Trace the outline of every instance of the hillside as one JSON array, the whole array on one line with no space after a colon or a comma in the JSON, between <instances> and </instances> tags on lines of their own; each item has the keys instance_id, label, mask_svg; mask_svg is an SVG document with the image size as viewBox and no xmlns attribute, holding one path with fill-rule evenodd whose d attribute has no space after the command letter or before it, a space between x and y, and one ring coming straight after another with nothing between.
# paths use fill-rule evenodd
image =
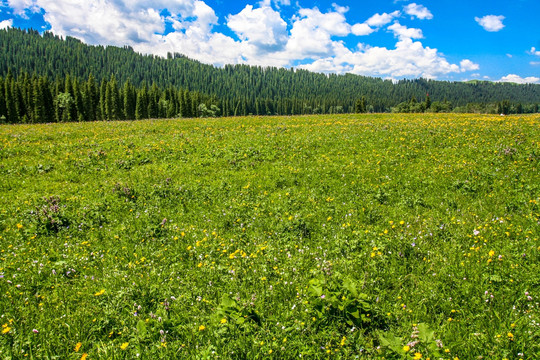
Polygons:
<instances>
[{"instance_id":1,"label":"hillside","mask_svg":"<svg viewBox=\"0 0 540 360\"><path fill-rule=\"evenodd\" d=\"M471 82L447 82L422 79L404 80L394 83L389 80L353 75L326 75L303 70L241 65L229 65L219 68L189 59L179 54L171 54L166 58L138 54L128 47L90 46L70 36L64 39L49 32L40 35L36 30L0 29L0 76L7 77L10 73L15 78L35 75L62 82L67 75L85 82L92 77L96 82L109 81L113 75L120 85L128 81L139 89L154 84L163 92L166 88L184 89L206 95L208 108L212 104L220 108L219 115L276 114L280 115L297 114L354 112L357 101L364 97L367 111L384 112L401 103L413 98L423 101L429 93L432 102L446 102L445 110L473 103L480 104L494 104L505 100L513 104L523 104L522 112L537 112L538 106L531 105L540 103L540 85L523 85L479 81Z\"/></svg>"}]
</instances>

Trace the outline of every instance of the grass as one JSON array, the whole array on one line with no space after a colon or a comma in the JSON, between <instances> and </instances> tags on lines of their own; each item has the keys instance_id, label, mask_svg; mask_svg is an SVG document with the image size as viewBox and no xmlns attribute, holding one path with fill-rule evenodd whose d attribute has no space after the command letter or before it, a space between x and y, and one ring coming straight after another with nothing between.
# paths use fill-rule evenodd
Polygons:
<instances>
[{"instance_id":1,"label":"grass","mask_svg":"<svg viewBox=\"0 0 540 360\"><path fill-rule=\"evenodd\" d=\"M0 126L0 358L5 359L307 358L470 359L534 359L540 357L540 241L540 118L536 116L423 115L351 115L83 123Z\"/></svg>"}]
</instances>

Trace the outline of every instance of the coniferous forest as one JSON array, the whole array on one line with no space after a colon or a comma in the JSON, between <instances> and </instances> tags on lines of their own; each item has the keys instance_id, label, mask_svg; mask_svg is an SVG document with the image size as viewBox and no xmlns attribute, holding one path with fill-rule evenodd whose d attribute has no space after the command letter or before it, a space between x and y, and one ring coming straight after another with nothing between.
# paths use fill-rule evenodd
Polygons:
<instances>
[{"instance_id":1,"label":"coniferous forest","mask_svg":"<svg viewBox=\"0 0 540 360\"><path fill-rule=\"evenodd\" d=\"M180 54L168 54L167 58L138 54L128 47L91 46L71 37L62 38L46 31L42 36L38 31L9 28L0 31L0 122L29 123L209 116L281 115L381 112L440 112L529 113L538 112L540 101L540 85L530 84L495 83L486 81L452 82L421 79L393 81L349 74L343 75L325 75L304 70L242 65L229 65L219 68L192 60Z\"/></svg>"}]
</instances>

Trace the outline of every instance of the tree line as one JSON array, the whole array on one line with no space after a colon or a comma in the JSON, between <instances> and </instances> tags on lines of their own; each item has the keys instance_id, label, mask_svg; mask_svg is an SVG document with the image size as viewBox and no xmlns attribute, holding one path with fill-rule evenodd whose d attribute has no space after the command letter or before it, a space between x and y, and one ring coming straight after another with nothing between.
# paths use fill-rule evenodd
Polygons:
<instances>
[{"instance_id":1,"label":"tree line","mask_svg":"<svg viewBox=\"0 0 540 360\"><path fill-rule=\"evenodd\" d=\"M49 93L33 96L47 103L45 113L55 121L66 121L104 119L127 119L170 116L207 116L324 114L362 112L391 112L450 111L495 112L499 110L530 112L537 111L540 100L540 85L530 84L493 83L484 81L452 82L423 79L393 81L349 74L342 75L313 73L305 70L241 65L227 65L222 68L200 63L177 53L169 53L166 58L139 54L129 47L91 46L71 37L62 38L50 32L40 33L35 30L9 28L0 30L0 74L4 82L3 95L11 108L10 113L0 113L9 122L36 121L42 119L41 112L32 110L29 87L41 89L50 88ZM11 91L12 81L16 83L24 97L11 100L5 96L19 96L16 91ZM191 106L181 100L180 92L190 94ZM117 108L116 102L127 102L128 106L120 112ZM425 106L427 93L430 98L431 106ZM134 114L132 109L138 105L140 112ZM16 113L10 103L18 103ZM33 84L41 79L42 84Z\"/></svg>"},{"instance_id":2,"label":"tree line","mask_svg":"<svg viewBox=\"0 0 540 360\"><path fill-rule=\"evenodd\" d=\"M92 75L83 80L68 75L64 78L57 78L51 81L47 76L31 76L27 73L23 73L16 78L9 71L5 78L0 77L0 122L15 123L32 123L113 120L208 116L220 116L220 110L216 104L216 100L206 96L180 88L169 87L163 89L158 87L155 83L150 86L144 83L140 87L136 87L128 80L120 86L114 75L98 83Z\"/></svg>"}]
</instances>

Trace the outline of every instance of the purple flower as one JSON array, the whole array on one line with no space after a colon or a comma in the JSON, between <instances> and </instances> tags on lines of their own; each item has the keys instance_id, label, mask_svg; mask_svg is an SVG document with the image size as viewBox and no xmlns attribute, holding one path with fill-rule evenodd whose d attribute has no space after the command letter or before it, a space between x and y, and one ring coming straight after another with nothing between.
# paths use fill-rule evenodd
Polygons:
<instances>
[{"instance_id":1,"label":"purple flower","mask_svg":"<svg viewBox=\"0 0 540 360\"><path fill-rule=\"evenodd\" d=\"M31 330L34 331L32 332L36 334L40 332L36 329Z\"/></svg>"}]
</instances>

